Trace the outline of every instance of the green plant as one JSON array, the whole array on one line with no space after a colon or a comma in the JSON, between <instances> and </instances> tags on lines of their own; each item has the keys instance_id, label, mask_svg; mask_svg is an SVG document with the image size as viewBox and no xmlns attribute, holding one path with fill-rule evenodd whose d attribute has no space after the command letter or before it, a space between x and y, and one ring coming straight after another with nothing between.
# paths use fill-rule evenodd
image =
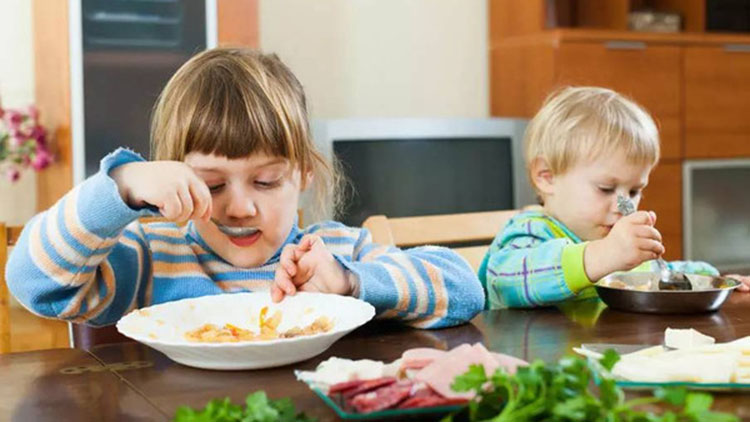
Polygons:
<instances>
[{"instance_id":1,"label":"green plant","mask_svg":"<svg viewBox=\"0 0 750 422\"><path fill-rule=\"evenodd\" d=\"M472 365L468 372L455 378L452 388L456 391L473 391L477 394L464 411L444 418L445 422L457 420L462 416L470 421L515 422L550 421L575 422L727 422L739 420L733 415L711 411L713 398L710 394L687 391L683 388L667 388L655 390L653 396L626 401L623 390L616 385L609 372L620 357L610 349L600 362L588 361L578 357L565 357L552 364L546 364L539 359L527 367L522 367L512 376L500 368L488 378L482 365ZM637 409L642 406L656 403L666 404L670 409L659 415ZM600 377L598 388L594 388L592 382L596 371Z\"/></svg>"},{"instance_id":2,"label":"green plant","mask_svg":"<svg viewBox=\"0 0 750 422\"><path fill-rule=\"evenodd\" d=\"M245 402L245 407L231 403L229 398L211 400L204 409L196 411L189 407L185 406L178 408L174 418L174 422L312 422L316 420L308 417L303 413L297 413L294 404L287 398L276 400L269 400L265 392L259 391L247 396Z\"/></svg>"}]
</instances>

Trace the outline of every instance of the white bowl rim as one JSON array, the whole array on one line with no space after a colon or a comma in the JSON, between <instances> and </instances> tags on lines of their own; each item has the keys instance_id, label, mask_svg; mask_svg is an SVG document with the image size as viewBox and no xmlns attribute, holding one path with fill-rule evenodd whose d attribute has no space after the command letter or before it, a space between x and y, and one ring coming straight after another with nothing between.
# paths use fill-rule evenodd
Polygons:
<instances>
[{"instance_id":1,"label":"white bowl rim","mask_svg":"<svg viewBox=\"0 0 750 422\"><path fill-rule=\"evenodd\" d=\"M158 304L136 309L121 317L116 324L117 331L132 339L151 346L184 347L198 349L233 348L241 348L249 346L256 347L268 347L333 336L340 334L345 334L355 329L369 321L375 316L375 308L368 302L349 296L309 292L298 292L294 295L315 295L336 296L342 300L354 302L368 310L363 315L367 315L361 322L348 318L330 331L302 336L269 340L249 340L234 342L218 342L214 343L206 342L172 341L156 339L147 336L124 332L122 326L125 319L137 312L157 308L173 306L180 302L188 302L204 300L209 297L235 295L255 295L269 292L238 292L236 293L222 293L197 297L192 297Z\"/></svg>"}]
</instances>

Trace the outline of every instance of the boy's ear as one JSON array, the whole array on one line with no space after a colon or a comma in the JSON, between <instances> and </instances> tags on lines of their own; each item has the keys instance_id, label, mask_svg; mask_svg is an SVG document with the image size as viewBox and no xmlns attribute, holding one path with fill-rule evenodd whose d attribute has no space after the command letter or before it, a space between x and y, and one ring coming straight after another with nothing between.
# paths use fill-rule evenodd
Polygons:
<instances>
[{"instance_id":1,"label":"boy's ear","mask_svg":"<svg viewBox=\"0 0 750 422\"><path fill-rule=\"evenodd\" d=\"M553 194L554 176L546 160L541 157L535 157L530 164L530 174L533 183L544 197L545 196Z\"/></svg>"}]
</instances>

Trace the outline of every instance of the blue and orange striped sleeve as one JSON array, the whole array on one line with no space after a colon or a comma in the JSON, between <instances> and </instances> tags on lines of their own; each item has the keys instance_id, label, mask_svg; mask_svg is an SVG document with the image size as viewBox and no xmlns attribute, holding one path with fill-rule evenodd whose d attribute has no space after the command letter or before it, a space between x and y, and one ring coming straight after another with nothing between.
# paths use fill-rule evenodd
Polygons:
<instances>
[{"instance_id":1,"label":"blue and orange striped sleeve","mask_svg":"<svg viewBox=\"0 0 750 422\"><path fill-rule=\"evenodd\" d=\"M41 316L100 325L112 323L129 310L137 306L137 291L150 274L150 257L146 241L137 217L156 214L150 210L132 210L121 198L114 181L108 175L108 171L122 164L143 159L128 150L119 150L102 159L101 171L77 186L48 210L37 215L25 226L18 243L10 255L6 269L6 277L10 291L28 309Z\"/></svg>"},{"instance_id":2,"label":"blue and orange striped sleeve","mask_svg":"<svg viewBox=\"0 0 750 422\"><path fill-rule=\"evenodd\" d=\"M368 230L348 227L334 221L310 227L306 232L320 235L339 263L359 279L359 297L375 306L379 317L399 319L412 326L420 328L439 328L465 323L482 310L484 303L484 293L476 274L464 259L448 248L433 246L425 246L402 250L398 248L374 243Z\"/></svg>"}]
</instances>

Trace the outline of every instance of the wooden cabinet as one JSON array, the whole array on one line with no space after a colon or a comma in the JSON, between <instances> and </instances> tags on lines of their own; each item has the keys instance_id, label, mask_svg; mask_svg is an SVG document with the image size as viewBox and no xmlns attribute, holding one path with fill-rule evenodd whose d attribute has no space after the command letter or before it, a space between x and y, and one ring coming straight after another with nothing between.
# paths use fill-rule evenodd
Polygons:
<instances>
[{"instance_id":1,"label":"wooden cabinet","mask_svg":"<svg viewBox=\"0 0 750 422\"><path fill-rule=\"evenodd\" d=\"M682 188L681 167L684 159L750 157L750 118L746 117L750 108L750 35L678 34L646 34L623 31L576 29L565 29L508 37L490 42L490 106L492 116L532 118L552 90L567 85L593 85L607 87L627 95L642 105L652 114L660 129L662 160L653 173L643 206L654 209L659 216L659 228L663 235L669 259L682 258Z\"/></svg>"},{"instance_id":2,"label":"wooden cabinet","mask_svg":"<svg viewBox=\"0 0 750 422\"><path fill-rule=\"evenodd\" d=\"M689 46L685 48L684 80L685 100L685 156L689 158L726 158L750 155L750 43L745 44L725 44L705 46Z\"/></svg>"},{"instance_id":3,"label":"wooden cabinet","mask_svg":"<svg viewBox=\"0 0 750 422\"><path fill-rule=\"evenodd\" d=\"M613 40L582 43L561 43L557 53L556 85L591 85L608 87L632 98L643 106L650 112L660 129L662 158L681 158L680 95L680 51L678 47L666 45L650 45L646 42Z\"/></svg>"},{"instance_id":4,"label":"wooden cabinet","mask_svg":"<svg viewBox=\"0 0 750 422\"><path fill-rule=\"evenodd\" d=\"M662 235L662 240L666 250L665 259L670 260L682 259L682 166L680 160L664 160L655 167L650 176L649 184L645 190L639 209L654 211L657 215L656 227Z\"/></svg>"}]
</instances>

